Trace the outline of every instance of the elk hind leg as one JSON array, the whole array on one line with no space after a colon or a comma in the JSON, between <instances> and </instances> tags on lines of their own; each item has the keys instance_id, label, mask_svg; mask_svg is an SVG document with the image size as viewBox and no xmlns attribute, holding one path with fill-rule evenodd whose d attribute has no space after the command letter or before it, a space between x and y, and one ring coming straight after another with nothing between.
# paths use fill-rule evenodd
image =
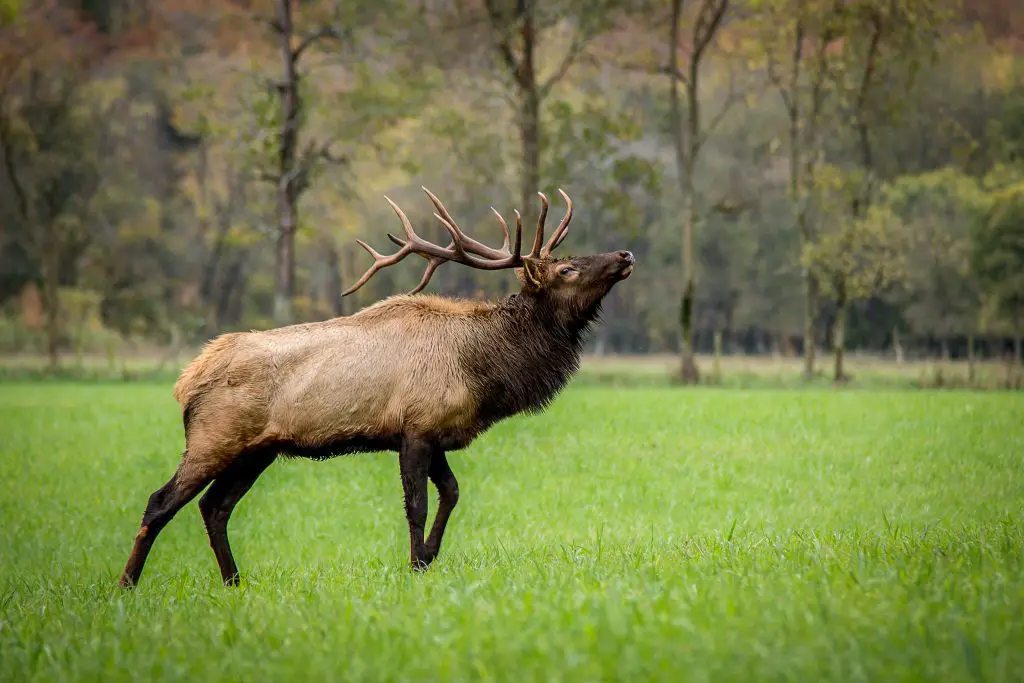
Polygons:
<instances>
[{"instance_id":1,"label":"elk hind leg","mask_svg":"<svg viewBox=\"0 0 1024 683\"><path fill-rule=\"evenodd\" d=\"M251 488L257 479L276 458L276 453L272 451L260 451L243 455L217 477L198 503L214 554L218 563L223 582L227 585L238 585L238 570L229 543L227 531L228 522L235 507L241 499Z\"/></svg>"},{"instance_id":2,"label":"elk hind leg","mask_svg":"<svg viewBox=\"0 0 1024 683\"><path fill-rule=\"evenodd\" d=\"M437 489L439 497L438 509L428 538L425 543L425 560L428 565L437 557L448 520L458 502L459 496L458 482L448 463L444 451L438 450L432 454L429 471L429 477Z\"/></svg>"},{"instance_id":3,"label":"elk hind leg","mask_svg":"<svg viewBox=\"0 0 1024 683\"><path fill-rule=\"evenodd\" d=\"M151 495L145 510L140 528L120 580L120 586L129 588L137 585L149 553L159 533L171 520L180 509L194 498L213 478L199 469L188 466L188 457L187 452L175 474L160 488Z\"/></svg>"}]
</instances>

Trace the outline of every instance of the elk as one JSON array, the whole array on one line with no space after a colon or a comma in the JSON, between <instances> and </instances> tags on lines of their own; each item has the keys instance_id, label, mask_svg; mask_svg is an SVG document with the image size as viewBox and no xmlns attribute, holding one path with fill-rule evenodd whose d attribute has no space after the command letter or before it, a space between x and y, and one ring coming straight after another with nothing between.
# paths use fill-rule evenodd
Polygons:
<instances>
[{"instance_id":1,"label":"elk","mask_svg":"<svg viewBox=\"0 0 1024 683\"><path fill-rule=\"evenodd\" d=\"M277 456L322 459L358 452L397 451L410 539L410 565L425 570L439 553L446 526L460 495L445 453L463 449L496 422L517 414L542 412L578 369L585 332L598 317L603 297L633 270L634 258L628 250L559 259L551 254L567 235L573 203L561 189L567 211L551 237L543 242L548 199L538 192L542 203L532 249L522 256L522 221L518 210L513 244L504 218L492 207L505 235L502 248L494 249L465 235L435 194L423 187L451 241L445 248L419 237L402 208L385 196L405 230L405 238L387 235L400 249L387 257L358 240L375 261L344 296L362 287L376 272L415 254L428 261L421 282L408 294L389 297L348 316L268 330L224 334L213 339L181 373L173 392L182 409L186 447L173 477L151 495L119 584L124 587L136 586L155 539L176 513L209 485L198 505L224 584L238 583L238 570L228 542L227 525L233 509ZM448 261L487 271L513 269L521 285L520 291L494 303L419 295L437 268ZM426 540L428 478L439 492L438 510Z\"/></svg>"}]
</instances>

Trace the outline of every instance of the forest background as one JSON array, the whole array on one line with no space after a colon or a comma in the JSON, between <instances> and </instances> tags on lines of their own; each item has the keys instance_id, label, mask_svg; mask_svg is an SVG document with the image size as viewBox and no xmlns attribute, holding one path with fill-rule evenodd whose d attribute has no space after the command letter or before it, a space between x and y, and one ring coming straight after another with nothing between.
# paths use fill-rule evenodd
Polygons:
<instances>
[{"instance_id":1,"label":"forest background","mask_svg":"<svg viewBox=\"0 0 1024 683\"><path fill-rule=\"evenodd\" d=\"M80 368L90 356L125 374L126 358L141 355L174 365L218 333L327 319L416 286L424 263L389 267L349 298L341 295L372 262L356 239L387 253L386 233L399 225L383 195L402 205L421 234L436 241L446 236L420 186L435 192L469 234L498 245L501 233L489 207L536 221L539 189L552 198L552 213L560 215L559 187L572 197L576 215L562 252L579 254L625 247L638 257L635 275L613 291L587 351L591 356L671 356L670 375L688 384L720 378L722 356L792 358L794 374L848 381L847 349L900 363L915 359L961 359L973 384L979 365L999 363L998 386L1024 387L1024 7L1012 0L233 0L2 0L0 9L0 356L41 359L47 372ZM436 273L428 291L463 297L497 297L516 290L515 277L448 265Z\"/></svg>"}]
</instances>

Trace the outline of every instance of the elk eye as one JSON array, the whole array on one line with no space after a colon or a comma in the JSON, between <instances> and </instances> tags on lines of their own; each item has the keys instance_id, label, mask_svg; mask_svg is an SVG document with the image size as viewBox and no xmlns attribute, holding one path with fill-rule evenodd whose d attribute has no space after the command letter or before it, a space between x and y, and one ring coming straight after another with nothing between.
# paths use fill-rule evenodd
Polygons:
<instances>
[{"instance_id":1,"label":"elk eye","mask_svg":"<svg viewBox=\"0 0 1024 683\"><path fill-rule=\"evenodd\" d=\"M567 266L562 268L559 272L561 276L567 276L575 270L575 269L569 266Z\"/></svg>"}]
</instances>

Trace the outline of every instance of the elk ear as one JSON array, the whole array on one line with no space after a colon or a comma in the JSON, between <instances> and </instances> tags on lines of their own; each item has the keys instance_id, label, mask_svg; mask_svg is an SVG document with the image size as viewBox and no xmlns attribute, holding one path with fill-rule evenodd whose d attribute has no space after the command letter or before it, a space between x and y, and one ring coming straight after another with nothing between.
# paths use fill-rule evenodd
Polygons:
<instances>
[{"instance_id":1,"label":"elk ear","mask_svg":"<svg viewBox=\"0 0 1024 683\"><path fill-rule=\"evenodd\" d=\"M519 277L524 289L528 291L538 291L543 288L542 269L541 263L534 259L530 258L524 258L522 268L517 271L521 273Z\"/></svg>"}]
</instances>

